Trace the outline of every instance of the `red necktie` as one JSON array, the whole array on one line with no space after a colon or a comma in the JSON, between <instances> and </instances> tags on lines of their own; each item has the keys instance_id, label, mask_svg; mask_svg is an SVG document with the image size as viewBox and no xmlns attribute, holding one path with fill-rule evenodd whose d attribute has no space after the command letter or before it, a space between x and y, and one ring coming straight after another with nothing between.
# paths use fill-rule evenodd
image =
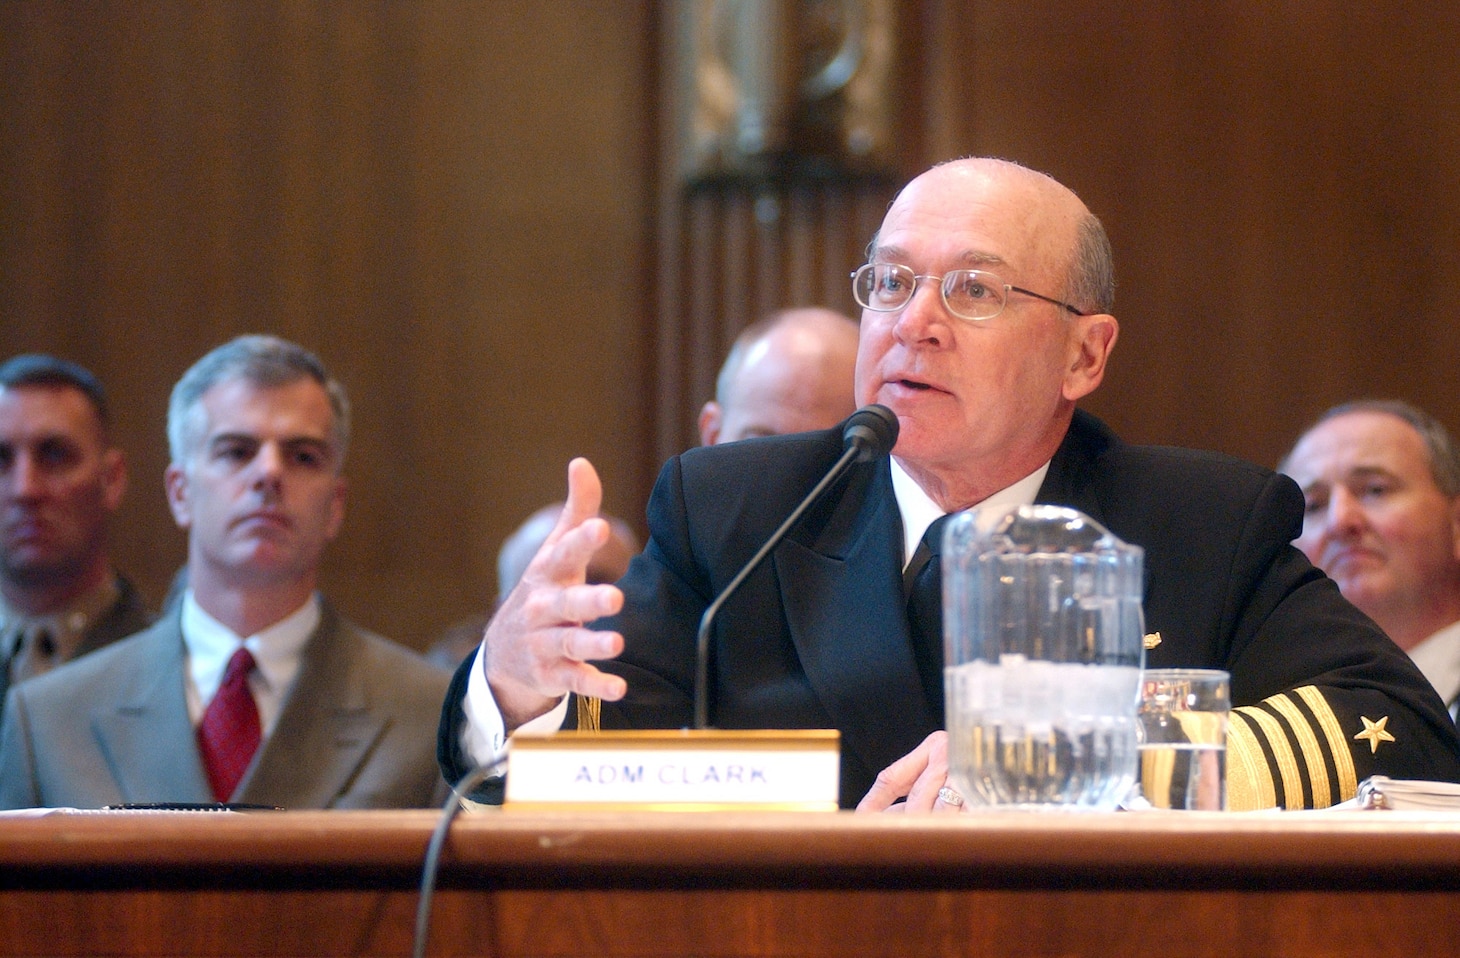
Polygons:
<instances>
[{"instance_id":1,"label":"red necktie","mask_svg":"<svg viewBox=\"0 0 1460 958\"><path fill-rule=\"evenodd\" d=\"M251 653L241 646L230 659L221 685L206 710L197 731L200 753L216 800L222 802L229 800L248 767L261 740L261 731L258 710L248 686L248 675L256 665Z\"/></svg>"}]
</instances>

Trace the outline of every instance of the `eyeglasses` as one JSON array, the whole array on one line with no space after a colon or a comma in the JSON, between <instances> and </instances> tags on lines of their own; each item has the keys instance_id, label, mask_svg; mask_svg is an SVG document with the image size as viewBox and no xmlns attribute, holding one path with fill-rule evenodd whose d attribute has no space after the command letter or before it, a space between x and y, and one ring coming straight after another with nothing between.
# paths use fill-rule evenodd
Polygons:
<instances>
[{"instance_id":1,"label":"eyeglasses","mask_svg":"<svg viewBox=\"0 0 1460 958\"><path fill-rule=\"evenodd\" d=\"M879 312L892 312L904 308L914 296L918 283L925 280L940 282L943 303L951 314L968 321L985 321L998 316L1005 307L1009 293L1021 293L1060 307L1077 316L1090 315L1066 303L1026 289L1006 284L994 273L973 269L950 270L941 277L915 274L911 268L896 263L871 263L863 266L851 274L853 291L856 300L862 307Z\"/></svg>"}]
</instances>

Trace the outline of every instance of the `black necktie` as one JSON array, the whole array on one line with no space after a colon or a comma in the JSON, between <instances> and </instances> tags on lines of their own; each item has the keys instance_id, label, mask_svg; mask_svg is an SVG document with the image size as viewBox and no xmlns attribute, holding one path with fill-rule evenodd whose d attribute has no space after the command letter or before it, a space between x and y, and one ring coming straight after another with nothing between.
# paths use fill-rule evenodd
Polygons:
<instances>
[{"instance_id":1,"label":"black necktie","mask_svg":"<svg viewBox=\"0 0 1460 958\"><path fill-rule=\"evenodd\" d=\"M908 614L914 653L928 700L941 724L944 716L944 648L942 622L941 550L943 529L950 516L946 515L937 519L928 527L904 575L908 596Z\"/></svg>"}]
</instances>

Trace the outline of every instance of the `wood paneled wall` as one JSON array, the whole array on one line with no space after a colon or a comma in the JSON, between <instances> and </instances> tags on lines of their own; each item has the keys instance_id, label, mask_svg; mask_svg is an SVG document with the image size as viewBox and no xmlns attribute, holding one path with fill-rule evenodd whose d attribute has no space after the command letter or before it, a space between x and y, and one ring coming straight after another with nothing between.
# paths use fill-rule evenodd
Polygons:
<instances>
[{"instance_id":1,"label":"wood paneled wall","mask_svg":"<svg viewBox=\"0 0 1460 958\"><path fill-rule=\"evenodd\" d=\"M316 350L351 391L357 424L347 469L351 488L345 531L327 559L326 589L347 614L400 640L422 646L446 624L492 602L497 544L531 510L564 494L568 458L587 454L601 467L612 511L640 515L654 429L643 397L649 370L652 120L648 106L656 47L649 3L494 0L490 2L21 2L0 6L0 351L53 350L92 366L112 392L134 479L115 533L119 563L157 601L185 549L162 500L165 405L170 385L203 351L243 331L277 332Z\"/></svg>"},{"instance_id":2,"label":"wood paneled wall","mask_svg":"<svg viewBox=\"0 0 1460 958\"><path fill-rule=\"evenodd\" d=\"M814 301L850 310L845 283L892 192L892 183L820 183L779 193L776 218L755 217L755 191L682 191L667 173L667 11L684 0L149 3L14 1L0 5L0 353L46 348L90 364L112 389L135 475L117 533L119 560L157 598L183 550L162 502L163 416L169 385L203 350L241 331L276 331L318 350L351 389L358 413L349 520L327 566L327 589L349 615L416 646L491 599L495 546L526 512L563 493L566 460L586 453L601 467L611 509L636 520L661 458L686 444L726 343L743 324L775 306ZM1460 428L1455 372L1460 315L1460 13L1437 1L1387 4L1048 0L920 0L899 5L899 177L957 154L1000 154L1048 171L1080 193L1108 225L1116 251L1122 333L1106 384L1088 404L1131 439L1207 446L1271 464L1305 422L1330 403L1361 394L1408 397Z\"/></svg>"},{"instance_id":3,"label":"wood paneled wall","mask_svg":"<svg viewBox=\"0 0 1460 958\"><path fill-rule=\"evenodd\" d=\"M1460 426L1456 363L1460 350L1460 89L1460 7L1429 1L1373 4L1315 0L1300 3L1026 2L945 2L934 4L929 36L963 56L939 56L930 65L928 88L942 91L933 142L939 155L969 151L1009 156L1048 171L1075 189L1106 224L1116 252L1121 336L1106 383L1088 404L1131 439L1212 447L1271 466L1305 425L1327 405L1360 395L1398 396L1423 404L1454 429Z\"/></svg>"}]
</instances>

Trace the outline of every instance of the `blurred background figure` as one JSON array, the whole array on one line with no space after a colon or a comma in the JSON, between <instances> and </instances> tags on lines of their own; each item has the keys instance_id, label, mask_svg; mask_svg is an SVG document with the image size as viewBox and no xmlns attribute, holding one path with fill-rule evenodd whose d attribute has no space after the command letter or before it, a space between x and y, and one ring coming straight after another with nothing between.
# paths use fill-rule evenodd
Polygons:
<instances>
[{"instance_id":1,"label":"blurred background figure","mask_svg":"<svg viewBox=\"0 0 1460 958\"><path fill-rule=\"evenodd\" d=\"M1345 597L1376 621L1401 648L1405 649L1435 687L1454 717L1460 697L1460 459L1449 431L1428 413L1398 400L1362 400L1328 409L1300 438L1279 467L1302 487L1306 504L1303 533L1295 544L1336 582Z\"/></svg>"},{"instance_id":2,"label":"blurred background figure","mask_svg":"<svg viewBox=\"0 0 1460 958\"><path fill-rule=\"evenodd\" d=\"M128 480L124 452L112 445L106 395L97 377L80 365L47 355L26 354L0 364L0 702L11 685L144 628L151 619L136 589L113 568L108 546L108 522L122 501Z\"/></svg>"},{"instance_id":3,"label":"blurred background figure","mask_svg":"<svg viewBox=\"0 0 1460 958\"><path fill-rule=\"evenodd\" d=\"M545 506L531 514L503 543L499 550L497 596L493 607L500 606L521 577L529 563L556 524L564 504L560 501ZM633 556L642 548L639 539L626 521L614 515L603 514L610 527L610 537L589 563L586 581L590 584L614 583L625 573ZM453 669L480 644L490 614L482 614L458 622L449 627L427 652L427 658L437 664Z\"/></svg>"},{"instance_id":4,"label":"blurred background figure","mask_svg":"<svg viewBox=\"0 0 1460 958\"><path fill-rule=\"evenodd\" d=\"M713 445L755 436L777 435L833 427L856 410L853 387L859 331L858 321L832 310L810 307L780 311L745 328L735 341L717 377L715 398L703 405L698 421L702 445Z\"/></svg>"}]
</instances>

